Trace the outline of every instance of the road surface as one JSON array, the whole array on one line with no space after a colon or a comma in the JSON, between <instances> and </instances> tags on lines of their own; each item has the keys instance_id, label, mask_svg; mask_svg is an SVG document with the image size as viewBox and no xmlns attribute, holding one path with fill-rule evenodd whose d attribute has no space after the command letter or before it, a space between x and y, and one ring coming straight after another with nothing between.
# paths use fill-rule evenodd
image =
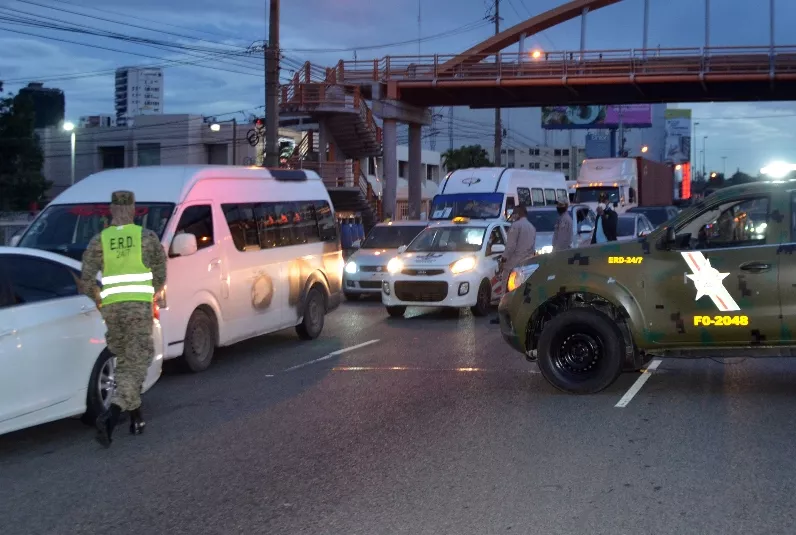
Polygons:
<instances>
[{"instance_id":1,"label":"road surface","mask_svg":"<svg viewBox=\"0 0 796 535\"><path fill-rule=\"evenodd\" d=\"M146 434L135 438L122 426L111 449L104 450L92 440L93 432L73 418L0 437L0 527L3 534L323 534L639 534L732 534L795 533L793 481L796 475L796 360L665 360L624 406L616 407L641 374L627 374L599 395L580 397L559 393L546 384L535 367L508 348L489 319L411 308L407 319L389 319L378 301L346 304L329 316L321 339L302 344L291 330L222 349L218 360L203 374L166 373L145 398Z\"/></svg>"}]
</instances>

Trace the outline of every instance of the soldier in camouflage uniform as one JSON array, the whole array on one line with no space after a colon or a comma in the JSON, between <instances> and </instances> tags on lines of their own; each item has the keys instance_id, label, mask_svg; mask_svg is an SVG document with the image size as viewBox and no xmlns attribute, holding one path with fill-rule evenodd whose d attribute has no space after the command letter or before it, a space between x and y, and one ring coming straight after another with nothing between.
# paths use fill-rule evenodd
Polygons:
<instances>
[{"instance_id":1,"label":"soldier in camouflage uniform","mask_svg":"<svg viewBox=\"0 0 796 535\"><path fill-rule=\"evenodd\" d=\"M130 433L141 434L145 426L140 409L140 392L154 355L153 334L153 296L162 290L166 281L166 255L156 234L133 223L135 212L135 201L133 193L128 191L117 191L112 194L110 210L112 218L111 225L91 240L82 258L81 290L96 302L107 327L106 339L108 348L116 357L116 387L113 392L110 408L97 418L97 440L106 447L110 446L113 431L122 412L130 411ZM102 270L102 290L96 285L96 275Z\"/></svg>"}]
</instances>

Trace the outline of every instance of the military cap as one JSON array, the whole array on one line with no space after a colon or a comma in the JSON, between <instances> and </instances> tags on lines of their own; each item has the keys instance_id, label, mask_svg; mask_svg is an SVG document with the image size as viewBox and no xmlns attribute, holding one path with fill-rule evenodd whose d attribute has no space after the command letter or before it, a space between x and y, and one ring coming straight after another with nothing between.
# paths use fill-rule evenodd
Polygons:
<instances>
[{"instance_id":1,"label":"military cap","mask_svg":"<svg viewBox=\"0 0 796 535\"><path fill-rule=\"evenodd\" d=\"M116 205L122 206L129 205L135 205L135 200L134 193L130 191L116 191L112 193L111 204Z\"/></svg>"}]
</instances>

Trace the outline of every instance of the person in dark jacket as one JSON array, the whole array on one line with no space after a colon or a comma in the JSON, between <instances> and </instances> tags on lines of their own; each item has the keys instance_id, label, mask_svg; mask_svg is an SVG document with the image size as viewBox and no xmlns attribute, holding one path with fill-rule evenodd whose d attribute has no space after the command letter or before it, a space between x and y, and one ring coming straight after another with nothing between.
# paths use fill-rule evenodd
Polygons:
<instances>
[{"instance_id":1,"label":"person in dark jacket","mask_svg":"<svg viewBox=\"0 0 796 535\"><path fill-rule=\"evenodd\" d=\"M610 203L607 195L603 193L600 196L597 208L597 220L591 242L593 244L598 243L602 243L610 241L617 241L617 232L618 216Z\"/></svg>"}]
</instances>

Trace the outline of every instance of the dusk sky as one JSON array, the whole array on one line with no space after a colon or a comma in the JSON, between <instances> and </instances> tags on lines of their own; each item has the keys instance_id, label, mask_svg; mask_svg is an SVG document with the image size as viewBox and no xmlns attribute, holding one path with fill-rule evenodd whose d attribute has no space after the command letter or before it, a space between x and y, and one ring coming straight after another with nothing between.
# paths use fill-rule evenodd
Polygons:
<instances>
[{"instance_id":1,"label":"dusk sky","mask_svg":"<svg viewBox=\"0 0 796 535\"><path fill-rule=\"evenodd\" d=\"M165 71L165 113L197 113L230 118L237 112L261 114L264 101L262 55L242 56L244 48L265 36L267 1L229 0L140 0L132 3L119 0L0 0L0 79L12 93L32 80L65 90L69 120L90 114L113 114L114 68L125 65L169 65ZM369 1L361 0L283 0L281 34L285 60L282 73L285 79L295 67L306 60L327 67L342 59L371 59L388 55L418 55L418 45L422 54L455 54L491 36L494 26L486 20L493 0L422 0L421 24L418 28L418 0ZM796 106L792 101L775 103L697 104L680 103L679 107L692 108L700 139L707 134L707 168L732 173L737 168L753 174L772 159L796 161L794 137ZM711 10L711 46L763 46L769 43L768 2L761 0L713 0ZM699 47L704 45L704 3L691 0L651 0L650 47ZM628 0L588 15L586 45L589 50L626 49L642 47L643 0ZM455 109L454 145L479 143L489 148L493 143L492 110ZM503 124L510 129L508 144L517 147L544 141L538 109L504 110ZM580 47L580 18L535 36L527 45L546 50L574 50ZM502 28L508 27L559 4L562 0L501 0ZM796 2L777 0L776 43L786 46L796 16ZM448 148L447 109L437 125L436 151ZM548 136L550 144L566 144L568 133ZM156 44L131 43L130 38L158 40ZM114 32L118 38L100 37L87 32ZM61 31L48 25L77 27L77 31ZM22 24L19 19L35 20L36 26ZM213 50L218 50L215 61L206 59ZM380 46L415 40L411 44Z\"/></svg>"}]
</instances>

